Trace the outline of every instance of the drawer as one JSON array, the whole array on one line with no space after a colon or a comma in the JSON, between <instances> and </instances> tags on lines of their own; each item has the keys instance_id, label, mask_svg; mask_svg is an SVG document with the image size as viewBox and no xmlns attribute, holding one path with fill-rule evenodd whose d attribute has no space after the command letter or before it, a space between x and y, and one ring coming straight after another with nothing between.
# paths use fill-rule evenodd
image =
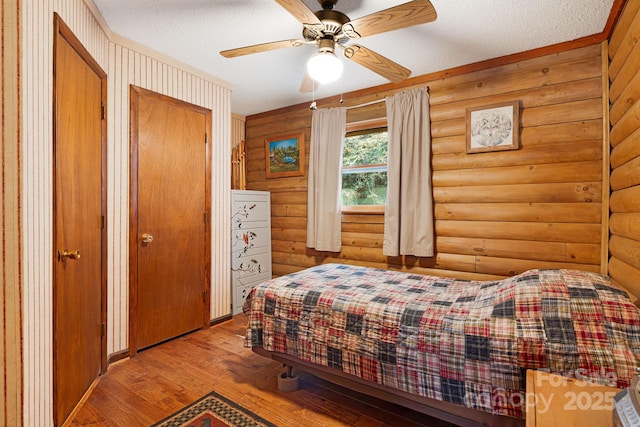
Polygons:
<instances>
[{"instance_id":1,"label":"drawer","mask_svg":"<svg viewBox=\"0 0 640 427\"><path fill-rule=\"evenodd\" d=\"M249 284L258 281L262 281L271 279L271 255L269 251L264 253L251 256L236 257L232 258L232 280L234 287Z\"/></svg>"},{"instance_id":2,"label":"drawer","mask_svg":"<svg viewBox=\"0 0 640 427\"><path fill-rule=\"evenodd\" d=\"M250 285L241 286L234 288L233 299L233 315L240 314L243 310L243 305L245 301L251 290L254 286L261 282L257 282Z\"/></svg>"},{"instance_id":3,"label":"drawer","mask_svg":"<svg viewBox=\"0 0 640 427\"><path fill-rule=\"evenodd\" d=\"M267 196L262 200L250 200L244 201L235 199L232 204L232 230L243 229L248 229L258 227L267 227L269 226L268 222L270 217L270 206Z\"/></svg>"},{"instance_id":4,"label":"drawer","mask_svg":"<svg viewBox=\"0 0 640 427\"><path fill-rule=\"evenodd\" d=\"M270 241L271 237L269 228L263 227L265 228L254 228L243 230L233 230L231 236L231 249L234 258L266 252L270 250Z\"/></svg>"}]
</instances>

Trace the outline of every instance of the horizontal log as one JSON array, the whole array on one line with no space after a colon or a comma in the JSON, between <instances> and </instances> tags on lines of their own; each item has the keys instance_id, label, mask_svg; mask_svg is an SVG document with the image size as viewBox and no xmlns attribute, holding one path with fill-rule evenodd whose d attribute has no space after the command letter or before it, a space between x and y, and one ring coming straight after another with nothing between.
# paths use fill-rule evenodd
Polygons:
<instances>
[{"instance_id":1,"label":"horizontal log","mask_svg":"<svg viewBox=\"0 0 640 427\"><path fill-rule=\"evenodd\" d=\"M603 114L602 105L602 95L598 98L595 98L554 105L526 109L521 112L521 126L524 128L533 126L548 125L554 123L561 123L581 121L597 119L601 119Z\"/></svg>"},{"instance_id":2,"label":"horizontal log","mask_svg":"<svg viewBox=\"0 0 640 427\"><path fill-rule=\"evenodd\" d=\"M612 103L609 114L609 120L611 125L615 125L640 98L640 71L638 71L629 83L629 85L625 87L620 95L615 102Z\"/></svg>"},{"instance_id":3,"label":"horizontal log","mask_svg":"<svg viewBox=\"0 0 640 427\"><path fill-rule=\"evenodd\" d=\"M307 193L306 188L302 191L287 191L271 192L271 205L287 205L300 204L307 205Z\"/></svg>"},{"instance_id":4,"label":"horizontal log","mask_svg":"<svg viewBox=\"0 0 640 427\"><path fill-rule=\"evenodd\" d=\"M356 232L374 234L384 234L384 223L348 223L342 222L342 232Z\"/></svg>"},{"instance_id":5,"label":"horizontal log","mask_svg":"<svg viewBox=\"0 0 640 427\"><path fill-rule=\"evenodd\" d=\"M299 229L306 230L306 226L307 222L306 218L299 217L295 218L281 217L272 216L271 219L272 230L276 231L291 229ZM272 239L275 235L275 233L272 233Z\"/></svg>"},{"instance_id":6,"label":"horizontal log","mask_svg":"<svg viewBox=\"0 0 640 427\"><path fill-rule=\"evenodd\" d=\"M585 223L600 223L602 211L601 203L453 203L449 204L435 204L435 217L439 220L462 220L471 221L475 220L486 221L509 221L532 222Z\"/></svg>"},{"instance_id":7,"label":"horizontal log","mask_svg":"<svg viewBox=\"0 0 640 427\"><path fill-rule=\"evenodd\" d=\"M453 136L458 135L465 135L466 131L466 124L464 118L455 118L455 119L436 121L431 121L431 132L432 138L440 138Z\"/></svg>"},{"instance_id":8,"label":"horizontal log","mask_svg":"<svg viewBox=\"0 0 640 427\"><path fill-rule=\"evenodd\" d=\"M276 191L287 191L285 190L297 191L306 190L308 181L306 176L296 177L291 177L274 179L270 179L264 180L264 174L259 174L262 178L261 181L264 182L265 187L263 188L267 191L275 192ZM249 181L249 178L254 176L248 173L247 176L247 187L249 187L249 182L253 183L255 181Z\"/></svg>"},{"instance_id":9,"label":"horizontal log","mask_svg":"<svg viewBox=\"0 0 640 427\"><path fill-rule=\"evenodd\" d=\"M281 240L285 237L283 236L279 239L273 239L271 243L272 247L272 252L303 254L306 252L306 240L297 241L291 240Z\"/></svg>"},{"instance_id":10,"label":"horizontal log","mask_svg":"<svg viewBox=\"0 0 640 427\"><path fill-rule=\"evenodd\" d=\"M490 74L459 84L449 80L450 85L445 88L436 88L429 84L432 105L455 102L477 98L483 98L490 104L494 103L492 96L510 92L514 92L534 87L542 87L572 81L584 80L601 76L601 65L599 53L592 56L578 58L564 62L540 64L536 67L527 68L520 71L511 70L507 73L501 73L496 69L494 74Z\"/></svg>"},{"instance_id":11,"label":"horizontal log","mask_svg":"<svg viewBox=\"0 0 640 427\"><path fill-rule=\"evenodd\" d=\"M402 257L387 257L382 254L382 249L372 249L357 251L353 248L349 247L344 247L340 253L326 252L318 252L310 249L304 254L297 254L273 251L272 258L274 263L303 266L307 268L323 262L319 260L330 259L332 262L361 265L404 265ZM432 258L420 258L412 266L424 268L433 268L445 270L475 272L474 267L475 257L466 255L446 254L438 254Z\"/></svg>"},{"instance_id":12,"label":"horizontal log","mask_svg":"<svg viewBox=\"0 0 640 427\"><path fill-rule=\"evenodd\" d=\"M577 244L571 244L555 242L541 242L530 240L513 240L489 239L454 237L437 237L437 252L439 252L507 258L587 264L596 264L600 261L599 252L599 245Z\"/></svg>"},{"instance_id":13,"label":"horizontal log","mask_svg":"<svg viewBox=\"0 0 640 427\"><path fill-rule=\"evenodd\" d=\"M298 266L294 266L282 264L274 263L272 263L272 269L273 277L278 277L297 272L302 270L305 268Z\"/></svg>"},{"instance_id":14,"label":"horizontal log","mask_svg":"<svg viewBox=\"0 0 640 427\"><path fill-rule=\"evenodd\" d=\"M436 252L453 254L493 256L498 257L530 259L548 261L595 264L599 261L600 246L596 244L581 244L528 241L471 238L457 237L437 237ZM305 239L305 234L300 232L292 233L284 232L272 240L272 247L274 251L300 254L306 252ZM383 245L383 236L379 234L352 233L342 233L342 245L346 246L381 249Z\"/></svg>"},{"instance_id":15,"label":"horizontal log","mask_svg":"<svg viewBox=\"0 0 640 427\"><path fill-rule=\"evenodd\" d=\"M602 80L599 76L594 78L578 81L573 81L547 86L531 88L526 88L520 91L494 95L490 98L492 103L512 102L515 98L520 101L520 106L524 109L554 104L558 104L600 97L602 96ZM465 117L467 108L477 108L487 104L487 100L483 98L467 100L467 99L461 101L434 105L430 108L430 117L432 121L438 121Z\"/></svg>"},{"instance_id":16,"label":"horizontal log","mask_svg":"<svg viewBox=\"0 0 640 427\"><path fill-rule=\"evenodd\" d=\"M601 119L603 114L602 107L602 102L601 97L591 99L539 107L522 110L520 116L520 127L523 128L545 125ZM447 137L455 135L464 135L466 132L466 121L464 117L460 117L451 119L431 122L432 137L435 138Z\"/></svg>"},{"instance_id":17,"label":"horizontal log","mask_svg":"<svg viewBox=\"0 0 640 427\"><path fill-rule=\"evenodd\" d=\"M447 137L432 138L431 143L431 148L432 154L462 153L466 152L466 144L465 135L452 135Z\"/></svg>"},{"instance_id":18,"label":"horizontal log","mask_svg":"<svg viewBox=\"0 0 640 427\"><path fill-rule=\"evenodd\" d=\"M600 57L600 45L591 45L580 48L562 51L553 54L535 57L517 62L497 66L463 74L457 74L431 81L427 83L431 91L439 93L444 89L455 87L462 91L468 83L473 83L476 87L478 82L493 77L509 76L515 74L517 75L516 80L524 80L526 75L517 73L522 72L536 75L541 74L548 78L548 67L555 67L560 64L572 63ZM530 86L542 86L545 84L553 84L550 80L542 83ZM441 101L437 99L434 101L432 96L432 103L438 104L445 101Z\"/></svg>"},{"instance_id":19,"label":"horizontal log","mask_svg":"<svg viewBox=\"0 0 640 427\"><path fill-rule=\"evenodd\" d=\"M634 133L614 147L611 152L610 159L611 167L616 168L625 163L637 157L640 157L640 128L634 132Z\"/></svg>"},{"instance_id":20,"label":"horizontal log","mask_svg":"<svg viewBox=\"0 0 640 427\"><path fill-rule=\"evenodd\" d=\"M346 232L342 232L341 239L342 237L342 244L346 246L364 247L371 248L382 248L384 238L383 234L368 233Z\"/></svg>"},{"instance_id":21,"label":"horizontal log","mask_svg":"<svg viewBox=\"0 0 640 427\"><path fill-rule=\"evenodd\" d=\"M571 142L575 142L589 140L602 140L602 120L591 120L563 123L557 123L541 126L530 127L522 129L520 139L525 151L532 146L545 145L548 151L550 145ZM457 153L466 153L466 135L462 134L432 138L432 151L433 155Z\"/></svg>"},{"instance_id":22,"label":"horizontal log","mask_svg":"<svg viewBox=\"0 0 640 427\"><path fill-rule=\"evenodd\" d=\"M357 108L352 108L347 111L347 118L346 116L347 123L351 123L373 119L386 117L386 102L380 102Z\"/></svg>"},{"instance_id":23,"label":"horizontal log","mask_svg":"<svg viewBox=\"0 0 640 427\"><path fill-rule=\"evenodd\" d=\"M600 244L601 232L601 224L544 223L510 222L476 221L456 221L436 220L435 228L437 236L466 237L496 239L528 240L535 236L537 241Z\"/></svg>"},{"instance_id":24,"label":"horizontal log","mask_svg":"<svg viewBox=\"0 0 640 427\"><path fill-rule=\"evenodd\" d=\"M628 32L629 28L636 17L640 8L640 3L627 1L625 3L623 11L619 17L613 30L609 42L609 58L612 59L616 56L620 47Z\"/></svg>"},{"instance_id":25,"label":"horizontal log","mask_svg":"<svg viewBox=\"0 0 640 427\"><path fill-rule=\"evenodd\" d=\"M364 224L384 224L384 215L369 215L347 214L342 214L342 223L345 224L349 223Z\"/></svg>"},{"instance_id":26,"label":"horizontal log","mask_svg":"<svg viewBox=\"0 0 640 427\"><path fill-rule=\"evenodd\" d=\"M569 262L574 263L599 265L601 261L601 255L602 245L599 243L595 244L577 243L566 243L567 258L566 261Z\"/></svg>"},{"instance_id":27,"label":"horizontal log","mask_svg":"<svg viewBox=\"0 0 640 427\"><path fill-rule=\"evenodd\" d=\"M562 262L566 261L566 248L565 243L553 242L542 242L519 240L489 239L483 238L453 237L449 237L439 236L437 239L437 252L464 254L469 255L487 256L509 258L535 259Z\"/></svg>"},{"instance_id":28,"label":"horizontal log","mask_svg":"<svg viewBox=\"0 0 640 427\"><path fill-rule=\"evenodd\" d=\"M307 109L291 109L285 112L267 115L258 118L248 117L246 121L246 134L247 138L252 137L267 137L289 131L292 129L310 127L311 119L311 111Z\"/></svg>"},{"instance_id":29,"label":"horizontal log","mask_svg":"<svg viewBox=\"0 0 640 427\"><path fill-rule=\"evenodd\" d=\"M612 236L609 241L609 246L610 254L614 257L639 270L640 270L640 241L617 236Z\"/></svg>"},{"instance_id":30,"label":"horizontal log","mask_svg":"<svg viewBox=\"0 0 640 427\"><path fill-rule=\"evenodd\" d=\"M599 265L564 263L542 261L524 260L504 258L484 257L477 257L476 264L476 271L481 273L490 274L510 276L516 275L532 269L572 269L599 273L600 269Z\"/></svg>"},{"instance_id":31,"label":"horizontal log","mask_svg":"<svg viewBox=\"0 0 640 427\"><path fill-rule=\"evenodd\" d=\"M272 216L283 217L302 217L307 218L307 204L286 204L288 205L280 204L275 204L271 206L271 210Z\"/></svg>"},{"instance_id":32,"label":"horizontal log","mask_svg":"<svg viewBox=\"0 0 640 427\"><path fill-rule=\"evenodd\" d=\"M602 158L602 141L598 140L585 141L556 144L553 149L537 147L524 147L520 150L503 151L490 153L462 154L433 155L432 160L432 170L484 168L492 167L549 163L598 160Z\"/></svg>"},{"instance_id":33,"label":"horizontal log","mask_svg":"<svg viewBox=\"0 0 640 427\"><path fill-rule=\"evenodd\" d=\"M521 203L525 202L536 203L550 203L554 202L565 203L583 202L588 203L602 201L602 187L600 182L583 183L560 183L538 184L514 184L459 187L433 187L433 195L435 203L454 203L458 202L469 203L480 203L484 202L493 203L503 202L510 203Z\"/></svg>"},{"instance_id":34,"label":"horizontal log","mask_svg":"<svg viewBox=\"0 0 640 427\"><path fill-rule=\"evenodd\" d=\"M640 211L640 185L635 187L629 188L613 192L610 197L610 209L612 213L636 213Z\"/></svg>"},{"instance_id":35,"label":"horizontal log","mask_svg":"<svg viewBox=\"0 0 640 427\"><path fill-rule=\"evenodd\" d=\"M513 184L556 183L570 182L601 181L602 177L602 161L585 161L583 162L559 163L554 164L507 166L490 168L437 171L433 173L432 183L434 187L462 186Z\"/></svg>"},{"instance_id":36,"label":"horizontal log","mask_svg":"<svg viewBox=\"0 0 640 427\"><path fill-rule=\"evenodd\" d=\"M612 57L609 66L609 74L611 81L615 80L616 77L625 63L633 53L636 47L637 42L640 38L640 14L636 14L630 25L624 35L619 42L616 39L615 49L615 53Z\"/></svg>"},{"instance_id":37,"label":"horizontal log","mask_svg":"<svg viewBox=\"0 0 640 427\"><path fill-rule=\"evenodd\" d=\"M640 49L633 49L626 58L622 57L620 58L623 62L621 66L613 79L611 79L610 92L610 102L615 102L632 80L637 71L640 66Z\"/></svg>"},{"instance_id":38,"label":"horizontal log","mask_svg":"<svg viewBox=\"0 0 640 427\"><path fill-rule=\"evenodd\" d=\"M609 223L610 234L632 239L640 240L640 213L614 213L610 216Z\"/></svg>"},{"instance_id":39,"label":"horizontal log","mask_svg":"<svg viewBox=\"0 0 640 427\"><path fill-rule=\"evenodd\" d=\"M609 263L608 274L613 280L636 298L640 298L640 270L622 261L615 257L611 257Z\"/></svg>"},{"instance_id":40,"label":"horizontal log","mask_svg":"<svg viewBox=\"0 0 640 427\"><path fill-rule=\"evenodd\" d=\"M521 138L522 144L527 146L545 144L556 144L570 142L593 140L602 140L602 120L598 119L592 119L573 122L545 124L543 125L521 129Z\"/></svg>"},{"instance_id":41,"label":"horizontal log","mask_svg":"<svg viewBox=\"0 0 640 427\"><path fill-rule=\"evenodd\" d=\"M610 183L612 190L616 191L622 189L640 185L640 157L636 157L636 158L618 167L612 171L610 178Z\"/></svg>"},{"instance_id":42,"label":"horizontal log","mask_svg":"<svg viewBox=\"0 0 640 427\"><path fill-rule=\"evenodd\" d=\"M640 103L635 103L612 128L610 134L610 140L612 145L615 146L628 137L640 127Z\"/></svg>"},{"instance_id":43,"label":"horizontal log","mask_svg":"<svg viewBox=\"0 0 640 427\"><path fill-rule=\"evenodd\" d=\"M298 249L304 253L304 246L307 241L307 230L302 230L298 228L271 228L271 244L274 245L278 242L282 242L294 244L297 243L302 243L302 247L298 246Z\"/></svg>"}]
</instances>

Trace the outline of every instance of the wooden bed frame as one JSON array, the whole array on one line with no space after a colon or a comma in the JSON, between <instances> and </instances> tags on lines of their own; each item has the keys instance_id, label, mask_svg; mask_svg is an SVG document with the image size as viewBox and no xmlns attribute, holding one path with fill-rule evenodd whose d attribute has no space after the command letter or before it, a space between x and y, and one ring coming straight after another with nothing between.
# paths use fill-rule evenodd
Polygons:
<instances>
[{"instance_id":1,"label":"wooden bed frame","mask_svg":"<svg viewBox=\"0 0 640 427\"><path fill-rule=\"evenodd\" d=\"M412 394L361 379L357 377L332 368L307 362L290 355L268 351L261 347L252 347L253 352L299 370L306 372L322 379L358 392L400 405L416 411L463 427L477 427L481 426L502 427L525 427L525 420L491 414L452 403L428 398Z\"/></svg>"}]
</instances>

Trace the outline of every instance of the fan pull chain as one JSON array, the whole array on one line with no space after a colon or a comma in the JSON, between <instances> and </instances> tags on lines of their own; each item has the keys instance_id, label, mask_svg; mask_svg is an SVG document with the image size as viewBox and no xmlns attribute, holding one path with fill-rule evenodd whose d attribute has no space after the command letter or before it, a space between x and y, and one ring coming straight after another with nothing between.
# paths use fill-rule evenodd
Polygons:
<instances>
[{"instance_id":1,"label":"fan pull chain","mask_svg":"<svg viewBox=\"0 0 640 427\"><path fill-rule=\"evenodd\" d=\"M314 80L312 87L312 102L309 107L312 110L316 110L317 108L317 107L315 99L315 82Z\"/></svg>"}]
</instances>

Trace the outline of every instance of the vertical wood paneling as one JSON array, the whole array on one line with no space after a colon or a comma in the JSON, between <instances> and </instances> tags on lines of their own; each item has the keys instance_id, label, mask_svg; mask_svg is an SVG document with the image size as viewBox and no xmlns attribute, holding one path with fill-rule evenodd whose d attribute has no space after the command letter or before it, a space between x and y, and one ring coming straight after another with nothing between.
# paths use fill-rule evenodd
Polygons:
<instances>
[{"instance_id":1,"label":"vertical wood paneling","mask_svg":"<svg viewBox=\"0 0 640 427\"><path fill-rule=\"evenodd\" d=\"M128 86L133 84L213 110L212 149L213 158L212 199L217 203L213 205L212 232L213 263L211 272L212 294L212 319L231 313L229 228L230 178L230 88L181 68L181 64L166 59L158 60L153 52L144 51L113 42L102 18L91 15L96 9L89 0L46 0L17 2L10 0L1 0L17 9L16 3L20 3L22 60L21 69L22 106L21 175L22 182L21 201L22 240L23 326L23 405L24 426L52 426L52 293L52 267L53 259L52 236L52 68L53 13L57 12L109 76L107 113L108 127L107 221L108 229L108 325L107 334L109 355L124 350L128 344L128 272L129 116ZM8 398L4 404L17 405L16 400ZM12 100L3 96L3 103Z\"/></svg>"},{"instance_id":2,"label":"vertical wood paneling","mask_svg":"<svg viewBox=\"0 0 640 427\"><path fill-rule=\"evenodd\" d=\"M246 117L233 114L231 119L232 123L231 129L232 141L232 148L238 146L241 142L245 140L245 127Z\"/></svg>"},{"instance_id":3,"label":"vertical wood paneling","mask_svg":"<svg viewBox=\"0 0 640 427\"><path fill-rule=\"evenodd\" d=\"M114 250L109 268L111 288L108 321L109 334L108 349L109 354L125 350L128 345L128 230L129 200L129 88L131 84L213 110L213 115L211 135L212 166L212 228L211 317L215 319L229 314L231 301L229 269L230 262L228 225L230 174L229 164L230 152L230 90L178 69L174 66L163 62L127 47L111 42L109 47L110 57L109 87L113 90L110 109L108 140L115 171L108 179L108 193L114 196L109 200L113 205L109 210L111 216L108 220ZM181 98L177 87L184 87Z\"/></svg>"},{"instance_id":4,"label":"vertical wood paneling","mask_svg":"<svg viewBox=\"0 0 640 427\"><path fill-rule=\"evenodd\" d=\"M609 276L640 300L640 259L637 255L637 249L640 244L640 178L640 169L634 165L640 160L640 145L637 137L638 123L628 119L640 106L640 78L629 78L631 73L624 74L624 69L630 69L636 74L637 68L633 66L633 58L640 57L640 47L637 43L637 35L640 30L640 12L637 2L627 2L619 21L612 34L609 51L611 63L609 77L612 90L609 99L612 114L610 120L612 139L611 166L610 241ZM624 135L624 138L612 138L616 135Z\"/></svg>"},{"instance_id":5,"label":"vertical wood paneling","mask_svg":"<svg viewBox=\"0 0 640 427\"><path fill-rule=\"evenodd\" d=\"M0 266L2 301L2 314L0 318L0 355L1 359L0 390L0 425L22 425L22 364L21 353L22 331L21 325L22 315L21 298L23 279L20 271L22 251L21 238L22 221L19 215L20 209L21 168L20 161L21 138L20 121L21 104L19 82L19 68L20 64L19 49L21 38L19 32L20 20L18 3L13 0L3 0L0 4L1 27L0 42L3 54L0 66L0 129L1 149L0 172L2 176L3 189L0 198L0 216L2 237L0 241L0 251L2 255Z\"/></svg>"},{"instance_id":6,"label":"vertical wood paneling","mask_svg":"<svg viewBox=\"0 0 640 427\"><path fill-rule=\"evenodd\" d=\"M265 179L264 139L269 136L296 131L304 131L307 152L309 148L311 116L306 104L246 117L247 167L247 189L272 191L273 271L275 275L285 274L322 262L341 262L468 278L505 277L532 268L573 268L600 272L602 267L604 193L602 187L604 166L603 161L603 70L600 45L593 45L474 72L420 82L430 88L433 185L435 209L436 256L432 258L386 257L382 255L383 223L381 214L356 215L343 213L342 222L343 247L340 253L319 253L305 247L306 221L306 177ZM467 154L465 147L465 112L467 107L475 107L519 100L521 107L520 133L522 149L510 151ZM399 88L361 91L356 96L344 95L344 105L348 107L347 121L351 123L385 116L384 103L358 107L414 85ZM319 100L318 108L337 106L336 102Z\"/></svg>"},{"instance_id":7,"label":"vertical wood paneling","mask_svg":"<svg viewBox=\"0 0 640 427\"><path fill-rule=\"evenodd\" d=\"M24 277L23 359L24 363L23 379L24 383L24 425L49 425L52 419L51 380L51 331L52 317L51 296L52 261L52 170L52 121L51 110L52 74L53 1L22 2L21 16L23 24L21 31L23 37L22 50L23 63L21 71L23 125L22 165L23 171L23 197L24 250L22 270Z\"/></svg>"}]
</instances>

